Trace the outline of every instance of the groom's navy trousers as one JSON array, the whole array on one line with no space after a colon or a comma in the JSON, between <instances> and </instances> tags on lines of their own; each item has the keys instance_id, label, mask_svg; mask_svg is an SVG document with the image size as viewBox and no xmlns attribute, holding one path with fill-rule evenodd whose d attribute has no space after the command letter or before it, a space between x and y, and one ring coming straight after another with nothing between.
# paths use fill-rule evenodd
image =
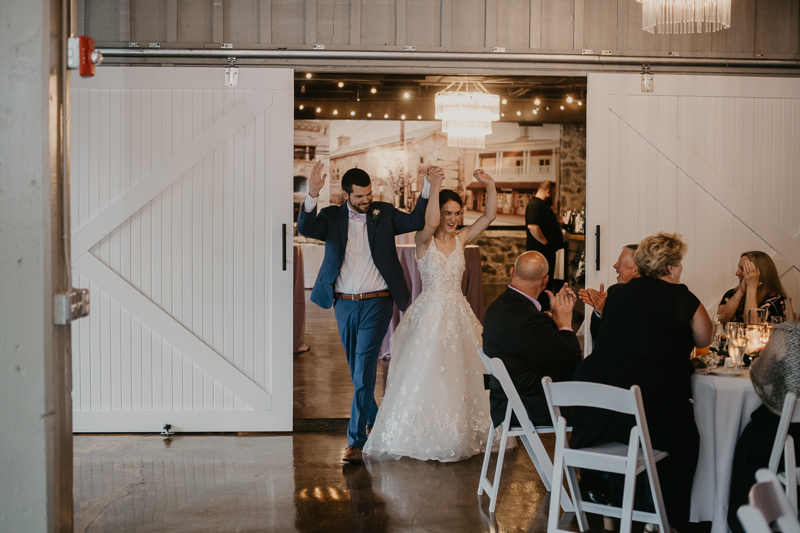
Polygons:
<instances>
[{"instance_id":1,"label":"groom's navy trousers","mask_svg":"<svg viewBox=\"0 0 800 533\"><path fill-rule=\"evenodd\" d=\"M325 207L317 215L317 209L307 212L301 207L297 224L298 230L303 236L325 241L325 256L311 294L311 301L326 309L333 305L342 342L346 353L354 388L350 422L348 428L348 444L362 449L366 441L365 425L373 424L377 413L377 405L374 398L377 364L381 344L390 323L394 302L401 311L405 311L409 301L409 291L395 245L395 235L421 230L425 226L424 217L427 200L420 197L412 213L405 213L386 202L373 202L367 212L367 230L372 260L387 285L392 298L382 297L356 301L335 298L334 289L344 261L348 234L348 211L346 205Z\"/></svg>"},{"instance_id":2,"label":"groom's navy trousers","mask_svg":"<svg viewBox=\"0 0 800 533\"><path fill-rule=\"evenodd\" d=\"M364 430L365 425L374 425L378 409L374 396L378 358L381 345L392 317L393 303L390 297L384 297L357 301L340 299L333 303L341 340L345 350L354 388L350 420L347 432L349 444L362 449L368 439Z\"/></svg>"}]
</instances>

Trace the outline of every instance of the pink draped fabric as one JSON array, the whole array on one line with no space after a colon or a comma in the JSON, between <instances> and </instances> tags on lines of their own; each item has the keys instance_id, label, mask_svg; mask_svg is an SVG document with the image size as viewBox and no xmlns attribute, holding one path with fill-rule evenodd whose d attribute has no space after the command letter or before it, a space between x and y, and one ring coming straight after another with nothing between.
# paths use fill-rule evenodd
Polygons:
<instances>
[{"instance_id":1,"label":"pink draped fabric","mask_svg":"<svg viewBox=\"0 0 800 533\"><path fill-rule=\"evenodd\" d=\"M483 294L480 250L478 246L470 245L465 248L465 271L462 281L462 291L479 321L483 323ZM398 244L397 249L400 262L403 267L406 280L411 294L410 303L415 300L422 290L422 283L415 257L415 244ZM389 341L403 314L395 304L391 323L382 344L381 353L381 358L389 358L390 354Z\"/></svg>"},{"instance_id":2,"label":"pink draped fabric","mask_svg":"<svg viewBox=\"0 0 800 533\"><path fill-rule=\"evenodd\" d=\"M307 351L309 347L305 345L304 341L305 327L305 308L306 310L304 287L304 269L302 247L296 243L293 247L293 349L294 353Z\"/></svg>"}]
</instances>

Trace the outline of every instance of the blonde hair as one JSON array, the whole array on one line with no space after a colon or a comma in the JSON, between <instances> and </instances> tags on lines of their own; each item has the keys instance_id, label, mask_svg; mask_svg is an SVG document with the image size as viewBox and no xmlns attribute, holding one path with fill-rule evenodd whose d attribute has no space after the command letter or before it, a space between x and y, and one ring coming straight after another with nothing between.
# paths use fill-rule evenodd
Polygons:
<instances>
[{"instance_id":1,"label":"blonde hair","mask_svg":"<svg viewBox=\"0 0 800 533\"><path fill-rule=\"evenodd\" d=\"M644 239L640 242L634 256L634 262L640 275L655 278L660 278L670 273L668 267L680 264L687 250L688 246L682 239L680 234L674 233L659 232Z\"/></svg>"}]
</instances>

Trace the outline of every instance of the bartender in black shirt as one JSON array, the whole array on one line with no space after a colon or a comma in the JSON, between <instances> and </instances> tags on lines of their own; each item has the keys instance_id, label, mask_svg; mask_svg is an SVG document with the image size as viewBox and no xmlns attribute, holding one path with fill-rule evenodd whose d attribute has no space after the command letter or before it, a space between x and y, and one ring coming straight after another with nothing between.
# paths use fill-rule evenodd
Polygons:
<instances>
[{"instance_id":1,"label":"bartender in black shirt","mask_svg":"<svg viewBox=\"0 0 800 533\"><path fill-rule=\"evenodd\" d=\"M556 192L556 186L554 182L549 180L541 183L536 194L527 205L525 218L527 238L526 245L527 250L536 250L543 254L549 264L547 290L553 291L554 281L555 257L557 251L565 246L560 225L555 214L552 209ZM543 298L549 304L547 297Z\"/></svg>"}]
</instances>

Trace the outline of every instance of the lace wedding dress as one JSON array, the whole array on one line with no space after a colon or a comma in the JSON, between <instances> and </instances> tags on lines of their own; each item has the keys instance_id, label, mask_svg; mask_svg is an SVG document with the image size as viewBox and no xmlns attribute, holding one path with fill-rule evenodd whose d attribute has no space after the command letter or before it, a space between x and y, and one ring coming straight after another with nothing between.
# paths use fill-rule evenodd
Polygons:
<instances>
[{"instance_id":1,"label":"lace wedding dress","mask_svg":"<svg viewBox=\"0 0 800 533\"><path fill-rule=\"evenodd\" d=\"M489 393L484 389L483 378L485 371L477 351L482 345L481 336L482 328L460 288L465 267L464 253L456 235L456 247L448 258L437 248L433 239L424 257L417 260L422 282L423 290L404 315L390 340L391 358L386 391L373 428L363 451L373 457L385 454L396 459L404 456L422 460L457 461L480 453L484 448L489 426Z\"/></svg>"}]
</instances>

